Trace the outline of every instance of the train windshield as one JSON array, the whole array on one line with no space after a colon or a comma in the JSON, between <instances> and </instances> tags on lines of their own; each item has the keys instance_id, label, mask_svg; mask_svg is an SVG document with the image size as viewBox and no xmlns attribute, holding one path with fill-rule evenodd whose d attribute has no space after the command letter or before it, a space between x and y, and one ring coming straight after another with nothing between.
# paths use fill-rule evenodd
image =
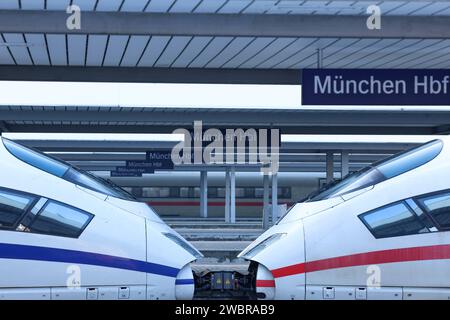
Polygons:
<instances>
[{"instance_id":1,"label":"train windshield","mask_svg":"<svg viewBox=\"0 0 450 320\"><path fill-rule=\"evenodd\" d=\"M110 181L101 178L73 166L60 160L33 149L29 148L5 138L2 138L4 144L7 150L18 159L32 166L73 183L100 193L125 200L136 201L136 199L130 194Z\"/></svg>"},{"instance_id":2,"label":"train windshield","mask_svg":"<svg viewBox=\"0 0 450 320\"><path fill-rule=\"evenodd\" d=\"M113 183L112 181L101 178L75 167L71 167L65 174L63 178L76 184L98 192L125 200L136 201L135 197L130 194L126 191Z\"/></svg>"},{"instance_id":3,"label":"train windshield","mask_svg":"<svg viewBox=\"0 0 450 320\"><path fill-rule=\"evenodd\" d=\"M377 162L359 171L349 174L340 181L333 181L318 191L308 196L306 200L307 202L323 200L359 190L371 186L404 173L414 169L432 160L441 152L443 145L442 140L434 140L414 148L392 156Z\"/></svg>"}]
</instances>

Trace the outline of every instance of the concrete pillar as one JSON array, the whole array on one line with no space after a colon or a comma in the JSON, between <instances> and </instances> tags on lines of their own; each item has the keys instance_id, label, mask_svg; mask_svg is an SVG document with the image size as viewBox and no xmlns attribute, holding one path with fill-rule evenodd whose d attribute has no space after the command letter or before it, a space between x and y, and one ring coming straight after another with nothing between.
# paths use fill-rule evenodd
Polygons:
<instances>
[{"instance_id":1,"label":"concrete pillar","mask_svg":"<svg viewBox=\"0 0 450 320\"><path fill-rule=\"evenodd\" d=\"M207 175L207 171L201 171L200 174L200 215L203 219L208 217L208 190Z\"/></svg>"},{"instance_id":2,"label":"concrete pillar","mask_svg":"<svg viewBox=\"0 0 450 320\"><path fill-rule=\"evenodd\" d=\"M341 179L346 176L349 172L349 155L348 151L342 151L341 154Z\"/></svg>"},{"instance_id":3,"label":"concrete pillar","mask_svg":"<svg viewBox=\"0 0 450 320\"><path fill-rule=\"evenodd\" d=\"M263 177L263 228L266 229L269 227L269 222L270 212L269 208L270 204L269 194L270 190L270 184L269 175L265 174Z\"/></svg>"},{"instance_id":4,"label":"concrete pillar","mask_svg":"<svg viewBox=\"0 0 450 320\"><path fill-rule=\"evenodd\" d=\"M233 166L230 171L230 223L236 223L236 192L235 173L235 169Z\"/></svg>"},{"instance_id":5,"label":"concrete pillar","mask_svg":"<svg viewBox=\"0 0 450 320\"><path fill-rule=\"evenodd\" d=\"M334 158L333 152L327 152L326 155L326 182L328 183L332 181L334 177L334 161L333 156Z\"/></svg>"},{"instance_id":6,"label":"concrete pillar","mask_svg":"<svg viewBox=\"0 0 450 320\"><path fill-rule=\"evenodd\" d=\"M230 221L230 184L231 186L230 171L228 167L226 168L225 177L225 222L229 223Z\"/></svg>"},{"instance_id":7,"label":"concrete pillar","mask_svg":"<svg viewBox=\"0 0 450 320\"><path fill-rule=\"evenodd\" d=\"M276 222L278 214L278 181L277 174L273 174L272 177L272 224L274 224Z\"/></svg>"}]
</instances>

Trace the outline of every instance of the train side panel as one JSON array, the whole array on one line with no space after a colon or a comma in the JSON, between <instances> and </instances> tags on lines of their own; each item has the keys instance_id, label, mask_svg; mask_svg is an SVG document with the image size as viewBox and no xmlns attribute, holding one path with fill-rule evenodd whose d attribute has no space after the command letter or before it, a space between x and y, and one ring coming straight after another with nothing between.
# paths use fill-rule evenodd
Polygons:
<instances>
[{"instance_id":1,"label":"train side panel","mask_svg":"<svg viewBox=\"0 0 450 320\"><path fill-rule=\"evenodd\" d=\"M318 288L351 286L350 291L356 288L382 289L377 296L372 293L368 297L381 298L385 297L396 298L401 294L402 298L414 297L432 297L437 292L438 296L444 298L450 295L446 290L450 287L450 232L446 231L400 236L376 239L357 216L395 202L435 191L448 189L449 173L448 158L444 152L441 161L426 164L422 167L376 185L373 189L320 214L310 216L302 220L305 226L307 299L308 295L308 288ZM428 291L414 291L414 288L427 288ZM407 293L403 296L405 290L413 290L412 294ZM391 290L386 288L398 288Z\"/></svg>"}]
</instances>

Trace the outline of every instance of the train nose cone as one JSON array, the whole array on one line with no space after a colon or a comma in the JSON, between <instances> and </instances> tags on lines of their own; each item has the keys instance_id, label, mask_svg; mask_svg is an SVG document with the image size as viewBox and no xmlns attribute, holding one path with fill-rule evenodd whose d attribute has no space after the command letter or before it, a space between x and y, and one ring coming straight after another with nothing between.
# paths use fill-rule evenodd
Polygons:
<instances>
[{"instance_id":1,"label":"train nose cone","mask_svg":"<svg viewBox=\"0 0 450 320\"><path fill-rule=\"evenodd\" d=\"M262 235L252 244L239 254L239 257L258 263L258 267L256 275L256 294L261 293L257 298L264 299L280 299L284 300L299 299L304 299L305 291L305 276L303 268L305 261L304 232L303 223L300 219L294 222L276 225L271 228Z\"/></svg>"},{"instance_id":2,"label":"train nose cone","mask_svg":"<svg viewBox=\"0 0 450 320\"><path fill-rule=\"evenodd\" d=\"M259 264L258 267L256 277L256 291L258 299L263 300L270 300L274 299L275 295L275 280L271 272L263 265Z\"/></svg>"},{"instance_id":3,"label":"train nose cone","mask_svg":"<svg viewBox=\"0 0 450 320\"><path fill-rule=\"evenodd\" d=\"M187 264L181 269L176 278L175 283L175 296L177 300L192 300L194 295L194 291L195 289L193 273L190 264Z\"/></svg>"}]
</instances>

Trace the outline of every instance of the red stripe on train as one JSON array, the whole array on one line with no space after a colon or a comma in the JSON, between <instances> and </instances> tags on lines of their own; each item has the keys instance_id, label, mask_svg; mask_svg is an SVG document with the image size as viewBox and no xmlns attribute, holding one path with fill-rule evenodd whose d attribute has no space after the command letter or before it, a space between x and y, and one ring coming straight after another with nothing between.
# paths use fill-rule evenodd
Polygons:
<instances>
[{"instance_id":1,"label":"red stripe on train","mask_svg":"<svg viewBox=\"0 0 450 320\"><path fill-rule=\"evenodd\" d=\"M272 274L275 278L305 273L305 263L299 263L301 264L297 264L284 267L272 270Z\"/></svg>"},{"instance_id":2,"label":"red stripe on train","mask_svg":"<svg viewBox=\"0 0 450 320\"><path fill-rule=\"evenodd\" d=\"M275 287L275 281L273 280L256 280L256 287Z\"/></svg>"},{"instance_id":3,"label":"red stripe on train","mask_svg":"<svg viewBox=\"0 0 450 320\"><path fill-rule=\"evenodd\" d=\"M434 260L443 259L450 259L450 245L437 245L433 246L415 247L376 251L337 257L313 261L293 265L275 269L272 270L272 274L276 278L305 273L339 268L352 267L366 265L390 263L414 261Z\"/></svg>"}]
</instances>

